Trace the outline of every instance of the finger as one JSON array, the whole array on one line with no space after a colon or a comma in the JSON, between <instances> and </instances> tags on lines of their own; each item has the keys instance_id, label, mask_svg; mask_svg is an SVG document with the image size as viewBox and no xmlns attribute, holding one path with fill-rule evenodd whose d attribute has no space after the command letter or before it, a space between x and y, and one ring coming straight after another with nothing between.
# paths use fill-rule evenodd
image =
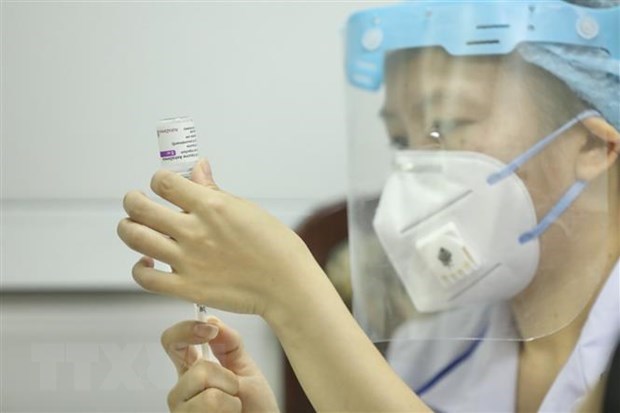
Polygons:
<instances>
[{"instance_id":1,"label":"finger","mask_svg":"<svg viewBox=\"0 0 620 413\"><path fill-rule=\"evenodd\" d=\"M137 223L127 218L120 221L117 228L118 236L133 250L171 265L178 263L181 253L180 248L176 241L144 225Z\"/></svg>"},{"instance_id":2,"label":"finger","mask_svg":"<svg viewBox=\"0 0 620 413\"><path fill-rule=\"evenodd\" d=\"M152 292L176 296L180 295L182 288L182 279L176 274L157 270L153 268L153 261L143 256L132 268L132 275L135 281L143 288Z\"/></svg>"},{"instance_id":3,"label":"finger","mask_svg":"<svg viewBox=\"0 0 620 413\"><path fill-rule=\"evenodd\" d=\"M228 326L216 317L211 316L206 320L210 323L218 327L219 331L216 337L209 342L210 346L212 350L213 354L224 367L239 375L250 375L255 373L258 369L250 355L245 350L241 336L237 331Z\"/></svg>"},{"instance_id":4,"label":"finger","mask_svg":"<svg viewBox=\"0 0 620 413\"><path fill-rule=\"evenodd\" d=\"M176 238L181 233L181 229L185 228L191 225L187 214L174 211L149 199L146 195L138 191L131 191L126 194L123 200L123 206L130 218L134 221L149 227L159 232Z\"/></svg>"},{"instance_id":5,"label":"finger","mask_svg":"<svg viewBox=\"0 0 620 413\"><path fill-rule=\"evenodd\" d=\"M171 202L186 211L191 212L204 201L204 199L207 194L204 187L184 178L180 175L168 170L163 169L156 172L153 176L151 182L151 187L154 192L163 198Z\"/></svg>"},{"instance_id":6,"label":"finger","mask_svg":"<svg viewBox=\"0 0 620 413\"><path fill-rule=\"evenodd\" d=\"M209 187L213 189L219 189L216 184L213 178L212 171L210 164L207 159L201 159L194 167L191 174L191 180L203 186Z\"/></svg>"},{"instance_id":7,"label":"finger","mask_svg":"<svg viewBox=\"0 0 620 413\"><path fill-rule=\"evenodd\" d=\"M207 389L195 397L180 405L180 411L186 412L207 413L242 413L242 403L239 398L216 389Z\"/></svg>"},{"instance_id":8,"label":"finger","mask_svg":"<svg viewBox=\"0 0 620 413\"><path fill-rule=\"evenodd\" d=\"M169 405L174 406L184 401L191 399L200 393L205 389L216 388L230 395L236 395L239 390L239 385L237 376L229 370L216 363L204 360L199 360L184 374L180 378L168 395L168 401Z\"/></svg>"},{"instance_id":9,"label":"finger","mask_svg":"<svg viewBox=\"0 0 620 413\"><path fill-rule=\"evenodd\" d=\"M161 344L174 364L179 376L185 373L191 365L195 363L198 358L198 351L192 346L205 343L214 338L218 333L219 328L214 324L191 320L177 323L167 329L162 333L161 340Z\"/></svg>"}]
</instances>

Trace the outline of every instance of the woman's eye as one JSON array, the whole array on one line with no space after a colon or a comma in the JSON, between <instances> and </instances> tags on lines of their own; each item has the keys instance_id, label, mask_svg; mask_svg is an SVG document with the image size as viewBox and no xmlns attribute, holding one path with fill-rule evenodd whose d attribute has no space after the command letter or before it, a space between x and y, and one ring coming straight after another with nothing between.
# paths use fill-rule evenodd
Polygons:
<instances>
[{"instance_id":1,"label":"woman's eye","mask_svg":"<svg viewBox=\"0 0 620 413\"><path fill-rule=\"evenodd\" d=\"M403 136L394 136L390 137L390 146L396 150L400 150L407 149L409 145L408 144L408 138Z\"/></svg>"},{"instance_id":2,"label":"woman's eye","mask_svg":"<svg viewBox=\"0 0 620 413\"><path fill-rule=\"evenodd\" d=\"M428 138L429 138L435 141L442 141L458 128L466 125L472 123L472 122L468 120L457 119L453 120L451 119L443 120L434 120L432 125L427 134Z\"/></svg>"}]
</instances>

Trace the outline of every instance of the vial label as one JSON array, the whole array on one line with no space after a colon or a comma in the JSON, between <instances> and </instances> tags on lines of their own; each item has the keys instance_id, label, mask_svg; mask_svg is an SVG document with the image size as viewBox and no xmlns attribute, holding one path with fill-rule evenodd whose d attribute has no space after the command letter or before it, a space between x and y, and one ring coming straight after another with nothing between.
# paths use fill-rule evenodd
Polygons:
<instances>
[{"instance_id":1,"label":"vial label","mask_svg":"<svg viewBox=\"0 0 620 413\"><path fill-rule=\"evenodd\" d=\"M194 164L198 161L199 157L196 132L193 120L189 118L174 118L160 121L157 128L157 132L162 166L180 173L184 175L189 175Z\"/></svg>"}]
</instances>

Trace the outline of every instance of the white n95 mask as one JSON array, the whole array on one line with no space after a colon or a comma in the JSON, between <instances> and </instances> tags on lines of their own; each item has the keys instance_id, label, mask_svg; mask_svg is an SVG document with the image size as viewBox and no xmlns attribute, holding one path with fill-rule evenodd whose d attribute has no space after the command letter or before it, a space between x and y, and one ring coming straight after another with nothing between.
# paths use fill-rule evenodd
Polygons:
<instances>
[{"instance_id":1,"label":"white n95 mask","mask_svg":"<svg viewBox=\"0 0 620 413\"><path fill-rule=\"evenodd\" d=\"M373 226L379 240L417 310L421 312L432 312L472 304L486 304L512 298L529 284L536 272L539 260L539 237L572 203L588 184L584 181L577 180L539 223L532 200L525 185L514 172L568 129L584 118L599 115L594 111L586 111L564 125L508 164L481 153L457 151L400 151L395 154L395 170L387 181L374 217Z\"/></svg>"},{"instance_id":2,"label":"white n95 mask","mask_svg":"<svg viewBox=\"0 0 620 413\"><path fill-rule=\"evenodd\" d=\"M487 181L488 177L505 167L503 163L480 153L443 151L400 151L395 156L395 165L397 169L387 181L376 212L373 225L380 241L416 308L422 312L431 312L468 304L495 301L512 297L527 286L536 272L539 256L538 239L520 244L519 237L537 224L536 216L532 201L523 182L514 174L491 186Z\"/></svg>"}]
</instances>

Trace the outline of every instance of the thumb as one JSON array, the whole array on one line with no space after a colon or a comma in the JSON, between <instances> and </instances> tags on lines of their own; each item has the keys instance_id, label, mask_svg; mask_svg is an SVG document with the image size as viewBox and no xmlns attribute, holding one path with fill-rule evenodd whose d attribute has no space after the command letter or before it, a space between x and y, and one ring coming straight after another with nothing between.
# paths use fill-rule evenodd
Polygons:
<instances>
[{"instance_id":1,"label":"thumb","mask_svg":"<svg viewBox=\"0 0 620 413\"><path fill-rule=\"evenodd\" d=\"M241 376L259 375L260 371L252 358L245 350L240 334L215 317L209 317L208 322L216 324L219 329L218 335L208 343L212 350L213 354L218 360L222 366L230 370L234 373Z\"/></svg>"},{"instance_id":2,"label":"thumb","mask_svg":"<svg viewBox=\"0 0 620 413\"><path fill-rule=\"evenodd\" d=\"M203 158L198 161L194 167L191 174L191 180L203 186L211 187L213 189L218 189L218 188L213 179L211 167L208 161Z\"/></svg>"}]
</instances>

